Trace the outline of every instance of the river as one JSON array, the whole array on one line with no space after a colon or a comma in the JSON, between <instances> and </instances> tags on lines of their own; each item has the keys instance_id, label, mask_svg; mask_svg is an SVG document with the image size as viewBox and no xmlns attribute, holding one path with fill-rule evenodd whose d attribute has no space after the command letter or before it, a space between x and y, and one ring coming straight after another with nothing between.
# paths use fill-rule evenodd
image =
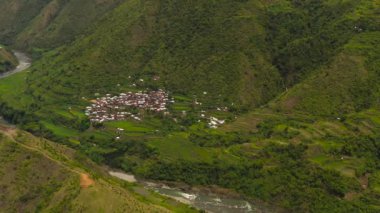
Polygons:
<instances>
[{"instance_id":1,"label":"river","mask_svg":"<svg viewBox=\"0 0 380 213\"><path fill-rule=\"evenodd\" d=\"M166 196L199 209L204 210L208 212L221 213L268 213L273 212L266 207L265 207L258 204L254 204L243 199L233 198L227 198L224 196L219 196L215 194L211 194L202 192L191 192L168 186L164 184L159 184L151 182L144 181L140 181L133 175L120 172L110 171L109 174L113 176L128 182L136 182L142 185L147 189L152 190L164 196ZM23 71L27 69L31 66L31 59L25 54L17 51L13 51L14 55L18 58L19 64L14 70L1 74L0 75L0 79L8 77L19 72ZM0 123L6 122L0 116Z\"/></svg>"},{"instance_id":2,"label":"river","mask_svg":"<svg viewBox=\"0 0 380 213\"><path fill-rule=\"evenodd\" d=\"M170 187L164 184L152 183L154 182L141 181L136 178L132 174L128 174L121 172L110 171L109 174L113 176L128 182L134 183L136 182L142 185L146 188L154 191L164 196L166 196L199 209L214 213L269 213L274 211L267 207L259 204L254 204L243 199L233 198L227 198L224 196L219 196L215 194L211 194L203 192L191 192L182 190L178 188Z\"/></svg>"},{"instance_id":3,"label":"river","mask_svg":"<svg viewBox=\"0 0 380 213\"><path fill-rule=\"evenodd\" d=\"M14 54L18 60L19 64L16 68L10 71L0 74L0 79L8 77L11 75L12 75L25 70L29 68L31 65L31 59L25 54L21 52L17 51L13 51Z\"/></svg>"},{"instance_id":4,"label":"river","mask_svg":"<svg viewBox=\"0 0 380 213\"><path fill-rule=\"evenodd\" d=\"M0 74L0 79L5 78L17 73L25 70L29 68L31 65L32 60L25 54L21 52L17 51L13 51L14 54L18 60L18 66L14 69L10 71L3 73ZM0 124L4 124L11 125L5 121L1 115L0 118Z\"/></svg>"}]
</instances>

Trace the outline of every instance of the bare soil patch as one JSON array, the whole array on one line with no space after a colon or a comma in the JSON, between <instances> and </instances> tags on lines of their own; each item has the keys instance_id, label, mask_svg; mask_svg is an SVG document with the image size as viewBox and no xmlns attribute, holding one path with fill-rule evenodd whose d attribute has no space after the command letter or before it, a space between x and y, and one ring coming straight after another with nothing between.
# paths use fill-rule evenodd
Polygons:
<instances>
[{"instance_id":1,"label":"bare soil patch","mask_svg":"<svg viewBox=\"0 0 380 213\"><path fill-rule=\"evenodd\" d=\"M80 184L81 188L87 188L93 185L95 184L93 183L95 183L93 179L92 180L88 174L81 173L83 174L80 174Z\"/></svg>"}]
</instances>

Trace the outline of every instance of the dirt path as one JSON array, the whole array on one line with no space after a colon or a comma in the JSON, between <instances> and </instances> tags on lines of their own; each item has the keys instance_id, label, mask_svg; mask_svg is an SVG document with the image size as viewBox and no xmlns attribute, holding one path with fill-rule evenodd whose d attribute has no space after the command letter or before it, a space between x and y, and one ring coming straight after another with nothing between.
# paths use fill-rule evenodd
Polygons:
<instances>
[{"instance_id":1,"label":"dirt path","mask_svg":"<svg viewBox=\"0 0 380 213\"><path fill-rule=\"evenodd\" d=\"M90 178L88 174L83 173L81 174L80 175L80 184L81 188L87 188L93 185L94 185L94 180Z\"/></svg>"},{"instance_id":2,"label":"dirt path","mask_svg":"<svg viewBox=\"0 0 380 213\"><path fill-rule=\"evenodd\" d=\"M31 151L36 152L42 155L46 158L54 162L69 171L78 174L80 177L80 186L83 188L87 188L95 183L96 182L92 179L91 179L89 175L80 170L71 168L69 165L52 157L48 154L42 150L35 147L29 146L18 141L14 138L17 136L17 129L11 127L3 126L5 125L0 125L0 132L9 138L11 142L15 143L22 147Z\"/></svg>"},{"instance_id":3,"label":"dirt path","mask_svg":"<svg viewBox=\"0 0 380 213\"><path fill-rule=\"evenodd\" d=\"M0 132L9 137L9 138L13 138L16 135L17 131L13 128L2 125L0 125Z\"/></svg>"},{"instance_id":4,"label":"dirt path","mask_svg":"<svg viewBox=\"0 0 380 213\"><path fill-rule=\"evenodd\" d=\"M36 152L42 155L46 158L54 162L69 171L78 174L80 177L80 186L83 188L87 188L95 183L94 180L91 179L89 175L83 172L76 169L71 168L71 167L63 162L56 159L52 157L48 154L42 150L35 147L29 146L20 142L15 139L17 135L17 129L15 128L0 124L0 132L9 138L11 142L15 143L22 147L31 151ZM27 55L20 52L14 52L14 53L17 58L19 62L19 64L14 70L1 74L0 75L0 79L5 78L16 73L23 71L27 69L31 66L31 60Z\"/></svg>"}]
</instances>

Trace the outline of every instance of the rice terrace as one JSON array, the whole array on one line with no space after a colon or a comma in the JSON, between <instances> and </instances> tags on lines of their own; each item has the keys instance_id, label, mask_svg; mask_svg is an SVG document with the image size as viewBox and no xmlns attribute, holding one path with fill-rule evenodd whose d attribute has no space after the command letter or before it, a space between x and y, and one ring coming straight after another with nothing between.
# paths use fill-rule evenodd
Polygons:
<instances>
[{"instance_id":1,"label":"rice terrace","mask_svg":"<svg viewBox=\"0 0 380 213\"><path fill-rule=\"evenodd\" d=\"M182 1L160 0L0 0L0 151L0 212L133 212L294 213L378 213L380 209L380 0L286 0L264 1L256 0Z\"/></svg>"}]
</instances>

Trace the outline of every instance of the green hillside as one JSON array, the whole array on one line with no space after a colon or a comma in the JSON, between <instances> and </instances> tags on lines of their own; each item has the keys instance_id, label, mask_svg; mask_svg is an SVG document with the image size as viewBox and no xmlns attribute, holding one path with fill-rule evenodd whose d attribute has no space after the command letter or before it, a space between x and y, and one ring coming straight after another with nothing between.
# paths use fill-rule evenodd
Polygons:
<instances>
[{"instance_id":1,"label":"green hillside","mask_svg":"<svg viewBox=\"0 0 380 213\"><path fill-rule=\"evenodd\" d=\"M85 29L88 36L79 37L74 43L64 46L44 56L32 69L32 74L28 76L27 92L33 95L38 102L79 103L82 97L93 98L95 93L103 94L129 90L135 83L139 89L164 88L172 93L194 98L209 106L226 106L240 110L247 109L265 104L286 89L290 89L295 85L301 89L292 91L275 107L287 111L295 109L301 111L326 115L359 111L375 104L378 97L376 86L378 81L376 77L378 58L377 47L370 44L377 44L379 24L377 17L379 2L370 0L334 2L306 1L300 3L296 1L277 1L263 4L255 1L237 2L205 2L177 3L170 1L141 1L135 0L123 3L95 24L88 24L94 19L90 18L76 22L77 13L67 2L59 16L50 23L57 31L53 31L47 26L48 33L36 27L41 20L37 17L23 32L18 34L19 40L14 44L20 46L22 38L30 40L32 47L50 47L68 40ZM364 79L360 80L343 65L354 63L369 71L370 84ZM318 89L344 75L345 79L340 82L341 87L337 88L330 86L331 91ZM316 86L312 86L310 92L301 85L311 81L315 82ZM89 14L98 15L108 10L93 8ZM326 77L326 72L332 72L335 76ZM362 93L369 94L366 98L361 98ZM343 104L346 109L342 110L337 108ZM69 24L75 31L64 26ZM353 65L349 65L349 69L356 69ZM337 67L338 73L331 67ZM353 87L361 87L360 91ZM77 2L84 6L88 4ZM363 48L370 52L363 52ZM339 73L344 71L350 74Z\"/></svg>"},{"instance_id":2,"label":"green hillside","mask_svg":"<svg viewBox=\"0 0 380 213\"><path fill-rule=\"evenodd\" d=\"M285 16L290 13L285 9L272 8L277 19L287 17L286 21L277 22L271 19L271 23L279 23L278 26L270 26L278 32L287 32L282 36L277 36L272 39L276 45L274 61L284 75L289 85L298 84L280 97L277 104L279 109L289 112L295 110L310 113L316 115L342 115L350 112L359 111L373 106L377 106L379 98L379 65L380 61L379 44L379 32L380 28L379 15L380 1L345 1L340 4L334 1L322 3L317 1L307 1L296 6L309 9L313 8L308 18L303 18L304 14L297 11L294 16ZM298 29L295 35L289 36L290 30ZM283 35L280 33L275 35Z\"/></svg>"},{"instance_id":3,"label":"green hillside","mask_svg":"<svg viewBox=\"0 0 380 213\"><path fill-rule=\"evenodd\" d=\"M171 92L182 94L189 96L196 95L203 101L207 103L231 105L234 101L237 105L252 106L257 106L264 103L274 97L280 90L280 77L277 71L270 63L270 57L263 44L265 40L265 33L259 16L262 12L258 3L242 3L227 1L222 2L204 1L181 2L165 1L141 1L133 0L122 4L94 27L90 35L77 40L71 45L65 47L58 52L44 58L33 70L33 74L28 78L30 82L38 81L43 82L50 82L40 86L30 84L30 90L34 90L37 96L42 93L46 96L56 96L61 93L60 98L69 97L71 102L74 98L87 97L99 92L103 94L107 92L120 91L115 85L120 84L122 88L126 88L144 78L144 84L139 84L140 88L153 88L162 87ZM66 84L71 85L63 91L59 88ZM153 81L154 76L160 77L160 81ZM70 95L75 91L75 96ZM208 95L204 96L205 91Z\"/></svg>"},{"instance_id":4,"label":"green hillside","mask_svg":"<svg viewBox=\"0 0 380 213\"><path fill-rule=\"evenodd\" d=\"M316 73L297 85L281 97L278 102L279 108L287 111L291 111L295 110L310 113L316 115L343 115L355 111L360 111L368 108L372 106L379 106L380 90L379 85L380 45L380 31L375 32L366 32L356 36L347 43L339 54L331 59L331 62L319 69Z\"/></svg>"},{"instance_id":5,"label":"green hillside","mask_svg":"<svg viewBox=\"0 0 380 213\"><path fill-rule=\"evenodd\" d=\"M7 8L7 15L0 15L0 42L34 53L34 62L30 69L0 80L0 114L8 121L25 130L76 150L100 165L106 165L132 173L142 178L200 187L221 187L230 194L237 193L247 198L272 206L280 212L379 212L380 138L380 51L380 0L286 0L264 1L251 0L187 1L160 0L96 1L83 0L71 1L12 1L0 0L0 8ZM169 93L168 115L133 109L142 118L107 122L99 124L91 123L84 111L95 99L106 95L162 89ZM55 203L42 193L41 197L31 199L30 205L46 207ZM78 176L61 173L56 164L54 168L57 180L71 180ZM221 119L226 123L215 129L210 127L210 117ZM76 194L69 203L73 205L87 195ZM100 190L99 197L110 193ZM29 171L41 169L35 164ZM87 15L82 18L84 7ZM140 204L152 208L151 204Z\"/></svg>"},{"instance_id":6,"label":"green hillside","mask_svg":"<svg viewBox=\"0 0 380 213\"><path fill-rule=\"evenodd\" d=\"M2 11L0 14L0 37L3 44L9 44L13 41L17 34L23 30L35 16L36 17L45 4L46 5L48 1L44 0L34 1L20 0L10 1L4 0L0 0L0 7Z\"/></svg>"},{"instance_id":7,"label":"green hillside","mask_svg":"<svg viewBox=\"0 0 380 213\"><path fill-rule=\"evenodd\" d=\"M0 193L1 201L0 206L3 212L167 212L171 211L188 212L192 211L181 205L174 202L170 204L165 200L153 194L143 200L124 186L103 173L101 169L92 164L89 160L78 154L73 150L68 148L43 139L34 137L27 133L15 130L11 128L1 125L0 128L0 160L1 164L0 169L0 183L1 189ZM86 170L91 169L90 175Z\"/></svg>"},{"instance_id":8,"label":"green hillside","mask_svg":"<svg viewBox=\"0 0 380 213\"><path fill-rule=\"evenodd\" d=\"M32 1L18 0L14 1L0 0L0 8L7 13L0 13L0 39L5 43L21 48L38 53L42 50L57 47L63 44L71 41L82 33L97 20L101 18L106 12L112 9L120 3L120 0L105 0L101 1L81 0L71 1L61 0L38 0Z\"/></svg>"},{"instance_id":9,"label":"green hillside","mask_svg":"<svg viewBox=\"0 0 380 213\"><path fill-rule=\"evenodd\" d=\"M308 0L306 1L278 1L269 6L267 10L269 15L267 27L269 34L268 38L270 42L272 50L273 62L285 78L288 87L303 80L312 72L332 60L331 58L341 52L343 47L353 38L359 34L367 32L379 31L378 10L379 2L375 0L347 1L318 1Z\"/></svg>"}]
</instances>

